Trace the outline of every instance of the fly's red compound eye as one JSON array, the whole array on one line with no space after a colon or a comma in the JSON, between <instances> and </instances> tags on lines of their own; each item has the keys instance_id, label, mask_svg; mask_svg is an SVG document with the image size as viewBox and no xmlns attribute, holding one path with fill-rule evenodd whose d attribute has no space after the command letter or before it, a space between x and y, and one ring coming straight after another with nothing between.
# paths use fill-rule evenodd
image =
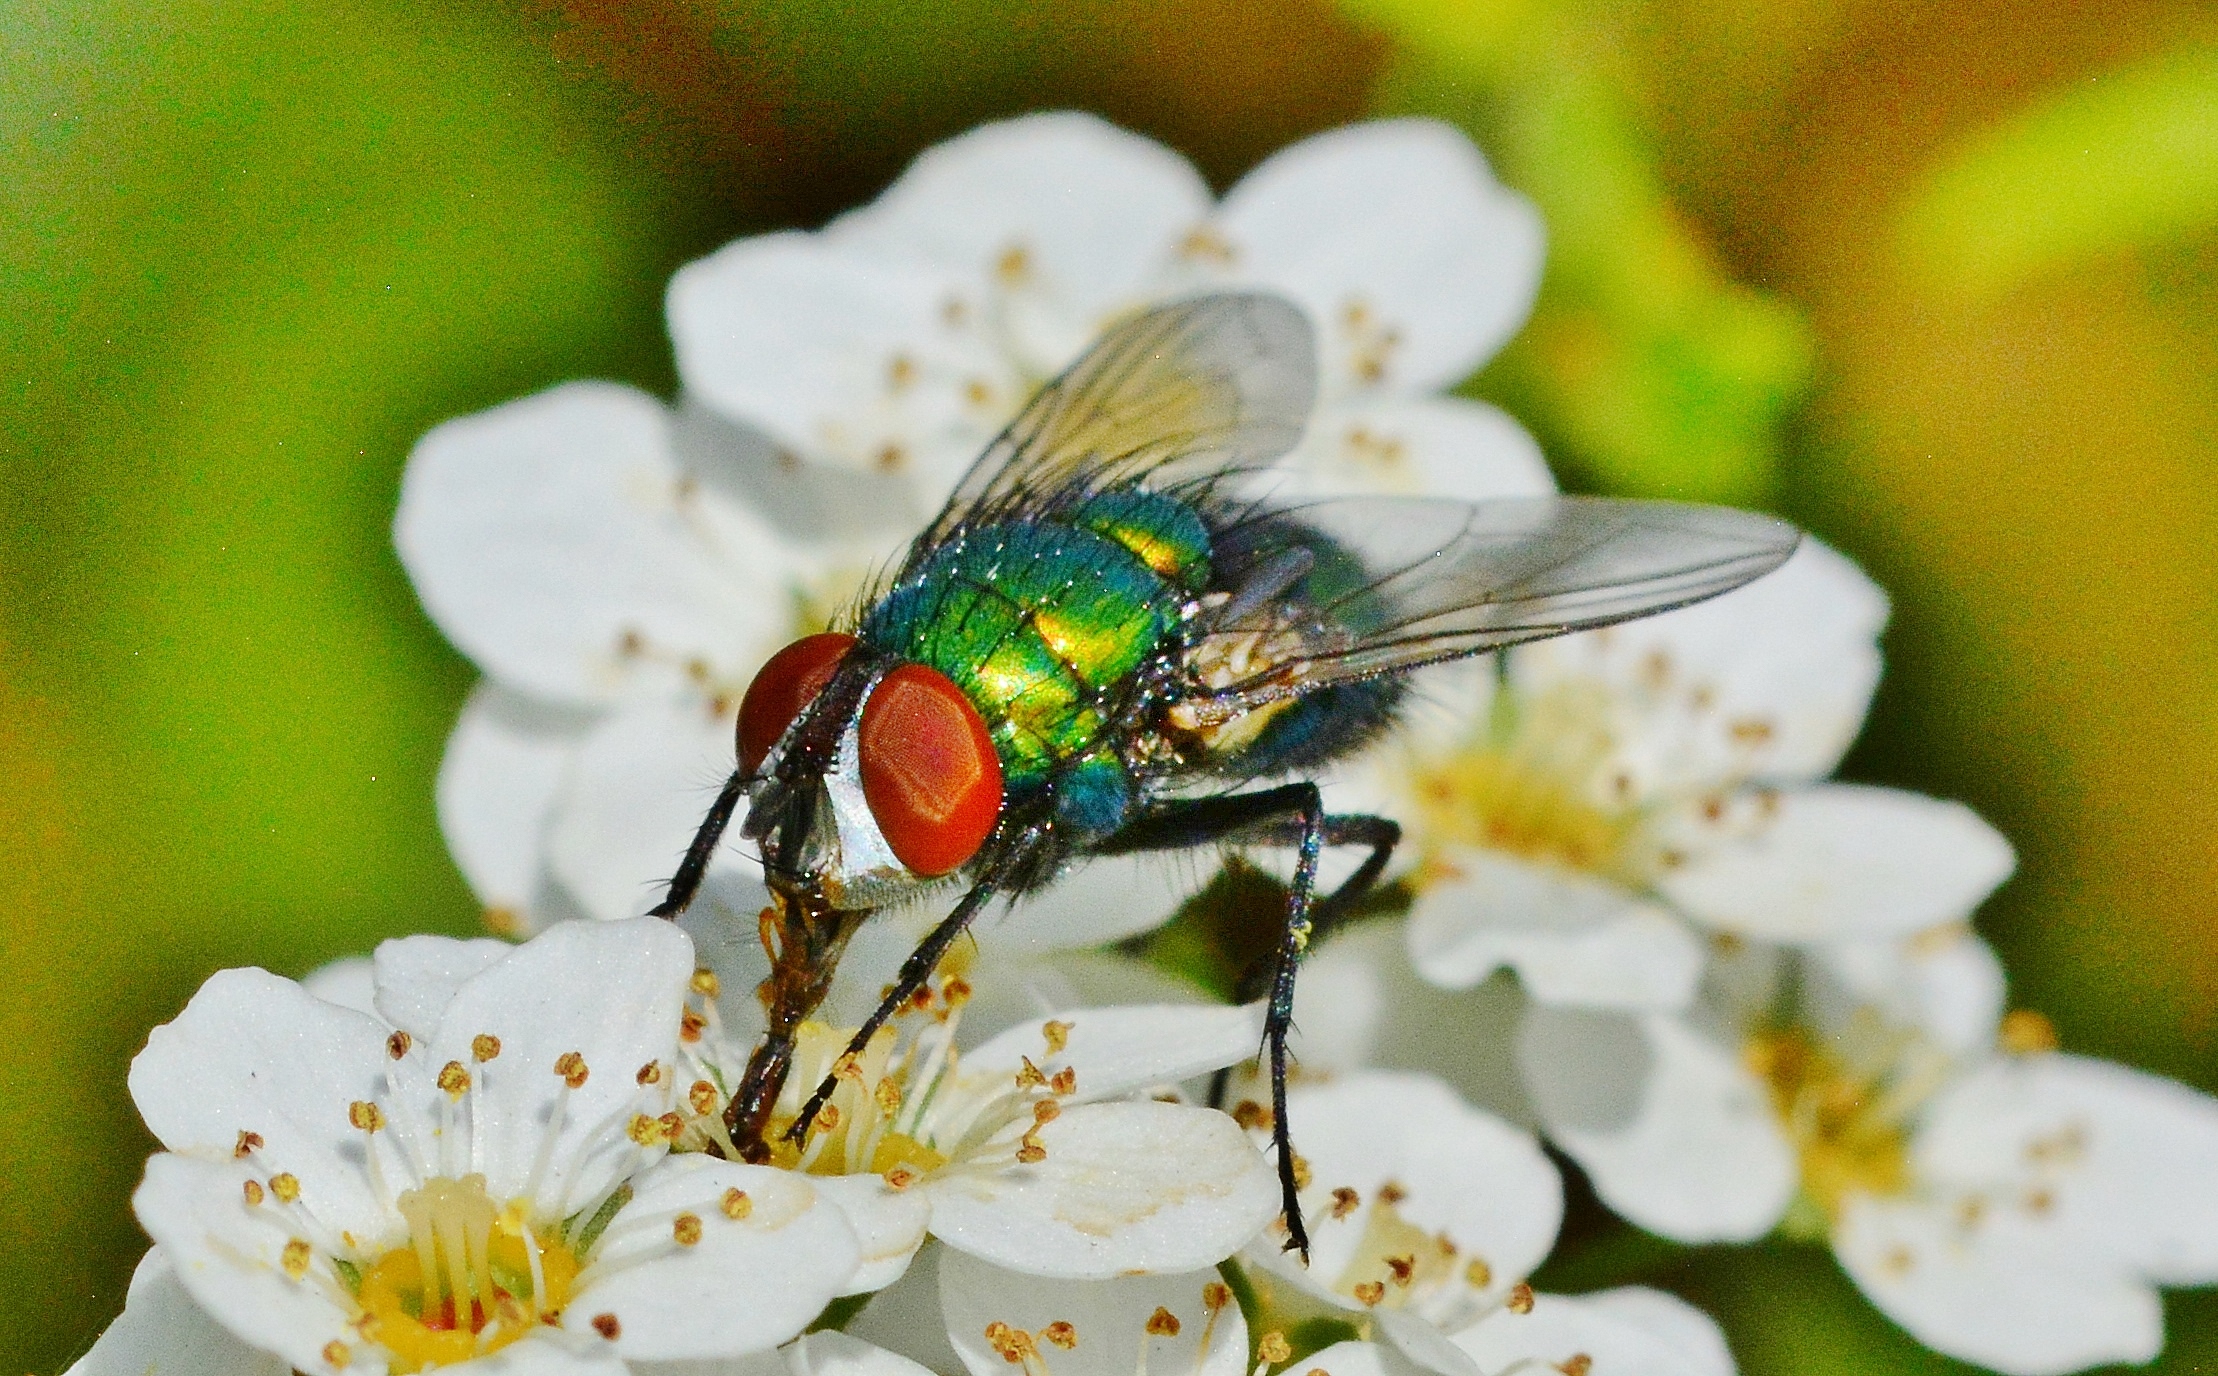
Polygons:
<instances>
[{"instance_id":1,"label":"fly's red compound eye","mask_svg":"<svg viewBox=\"0 0 2218 1376\"><path fill-rule=\"evenodd\" d=\"M805 637L785 647L767 661L748 688L740 706L737 727L737 748L742 769L752 775L794 720L830 680L842 657L857 642L853 636L833 632Z\"/></svg>"},{"instance_id":2,"label":"fly's red compound eye","mask_svg":"<svg viewBox=\"0 0 2218 1376\"><path fill-rule=\"evenodd\" d=\"M907 663L888 672L865 701L859 728L860 777L868 807L895 856L911 870L930 877L952 872L974 856L993 829L1001 804L1003 775L984 722L966 696L947 677L926 666Z\"/></svg>"}]
</instances>

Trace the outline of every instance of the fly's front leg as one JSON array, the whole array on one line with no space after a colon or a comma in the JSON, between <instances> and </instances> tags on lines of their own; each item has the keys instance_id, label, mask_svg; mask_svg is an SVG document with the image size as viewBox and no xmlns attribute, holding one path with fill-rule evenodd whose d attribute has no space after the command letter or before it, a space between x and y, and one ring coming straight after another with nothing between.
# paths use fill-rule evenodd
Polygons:
<instances>
[{"instance_id":1,"label":"fly's front leg","mask_svg":"<svg viewBox=\"0 0 2218 1376\"><path fill-rule=\"evenodd\" d=\"M650 915L674 919L686 909L696 896L716 848L729 824L744 793L747 780L745 770L735 770L725 784L688 847L663 901L650 910Z\"/></svg>"},{"instance_id":2,"label":"fly's front leg","mask_svg":"<svg viewBox=\"0 0 2218 1376\"><path fill-rule=\"evenodd\" d=\"M1272 1087L1272 1133L1288 1233L1287 1249L1308 1257L1308 1240L1298 1201L1297 1170L1286 1115L1287 1037L1291 1027L1296 972L1300 959L1317 934L1346 913L1383 872L1400 837L1400 826L1387 819L1363 815L1327 816L1323 811L1321 795L1315 783L1300 782L1247 794L1172 803L1141 816L1097 848L1102 854L1181 849L1217 841L1294 845L1298 855L1283 926L1271 961L1253 973L1263 978L1260 989L1243 982L1242 997L1268 994L1264 1046ZM1321 849L1327 845L1369 845L1371 853L1355 872L1320 903L1313 898Z\"/></svg>"},{"instance_id":3,"label":"fly's front leg","mask_svg":"<svg viewBox=\"0 0 2218 1376\"><path fill-rule=\"evenodd\" d=\"M891 989L853 1036L842 1058L860 1056L873 1037L918 990L922 989L955 939L965 931L984 903L998 891L998 867L970 889L952 910L905 960ZM815 1118L838 1087L837 1062L833 1071L819 1084L784 1137L797 1144L804 1141Z\"/></svg>"}]
</instances>

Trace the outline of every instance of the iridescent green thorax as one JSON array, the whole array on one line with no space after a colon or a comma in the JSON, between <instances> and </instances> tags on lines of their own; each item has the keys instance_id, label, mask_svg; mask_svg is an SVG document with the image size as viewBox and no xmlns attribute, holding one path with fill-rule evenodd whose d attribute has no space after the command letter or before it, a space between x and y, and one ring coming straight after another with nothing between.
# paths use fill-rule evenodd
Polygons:
<instances>
[{"instance_id":1,"label":"iridescent green thorax","mask_svg":"<svg viewBox=\"0 0 2218 1376\"><path fill-rule=\"evenodd\" d=\"M1207 567L1207 529L1185 505L1153 494L1131 492L1095 497L1071 511L1068 519L1017 520L971 530L936 550L866 615L859 633L878 648L940 670L969 696L988 725L1011 789L1034 786L1095 749L1130 680L1179 620L1180 608Z\"/></svg>"}]
</instances>

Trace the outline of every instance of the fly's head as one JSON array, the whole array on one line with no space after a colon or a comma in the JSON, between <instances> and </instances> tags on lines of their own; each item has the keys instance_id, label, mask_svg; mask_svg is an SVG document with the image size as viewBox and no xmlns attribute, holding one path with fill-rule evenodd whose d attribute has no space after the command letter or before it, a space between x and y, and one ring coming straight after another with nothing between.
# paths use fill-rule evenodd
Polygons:
<instances>
[{"instance_id":1,"label":"fly's head","mask_svg":"<svg viewBox=\"0 0 2218 1376\"><path fill-rule=\"evenodd\" d=\"M1002 769L983 720L963 692L940 671L885 654L842 633L797 640L766 662L743 699L738 722L738 755L750 781L743 835L760 845L767 882L782 899L811 910L853 911L896 903L969 864L994 830L1002 802Z\"/></svg>"}]
</instances>

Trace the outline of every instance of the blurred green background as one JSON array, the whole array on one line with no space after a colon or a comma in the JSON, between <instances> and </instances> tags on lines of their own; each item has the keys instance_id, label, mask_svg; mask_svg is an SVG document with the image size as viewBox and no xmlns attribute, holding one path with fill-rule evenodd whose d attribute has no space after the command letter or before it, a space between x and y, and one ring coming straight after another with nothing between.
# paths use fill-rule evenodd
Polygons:
<instances>
[{"instance_id":1,"label":"blurred green background","mask_svg":"<svg viewBox=\"0 0 2218 1376\"><path fill-rule=\"evenodd\" d=\"M58 1371L117 1310L141 1241L126 1204L148 1146L122 1084L127 1058L213 968L253 962L294 974L398 931L470 931L477 915L435 832L430 779L470 672L422 618L387 544L399 470L412 439L434 422L576 374L673 385L659 307L669 271L737 233L818 220L873 193L917 150L984 117L1044 106L1088 106L1184 150L1221 184L1285 141L1375 111L1424 111L1461 122L1550 217L1551 270L1533 327L1473 385L1527 418L1572 486L1774 504L1861 558L1897 597L1889 679L1851 773L1967 799L2018 841L2023 871L1980 918L2013 969L2017 1002L2050 1012L2068 1044L2218 1088L2218 323L2218 15L2207 4L1850 0L1299 0L959 0L894 7L818 0L541 0L433 5L387 0L173 0L166 5L8 1L0 92L0 331L7 353L0 426L0 1164L0 1371ZM1688 1253L1653 1275L1719 1314L1748 1372L1952 1371L1876 1318L1819 1252L1783 1246ZM2218 1368L2218 1299L2174 1295L2165 1372Z\"/></svg>"}]
</instances>

